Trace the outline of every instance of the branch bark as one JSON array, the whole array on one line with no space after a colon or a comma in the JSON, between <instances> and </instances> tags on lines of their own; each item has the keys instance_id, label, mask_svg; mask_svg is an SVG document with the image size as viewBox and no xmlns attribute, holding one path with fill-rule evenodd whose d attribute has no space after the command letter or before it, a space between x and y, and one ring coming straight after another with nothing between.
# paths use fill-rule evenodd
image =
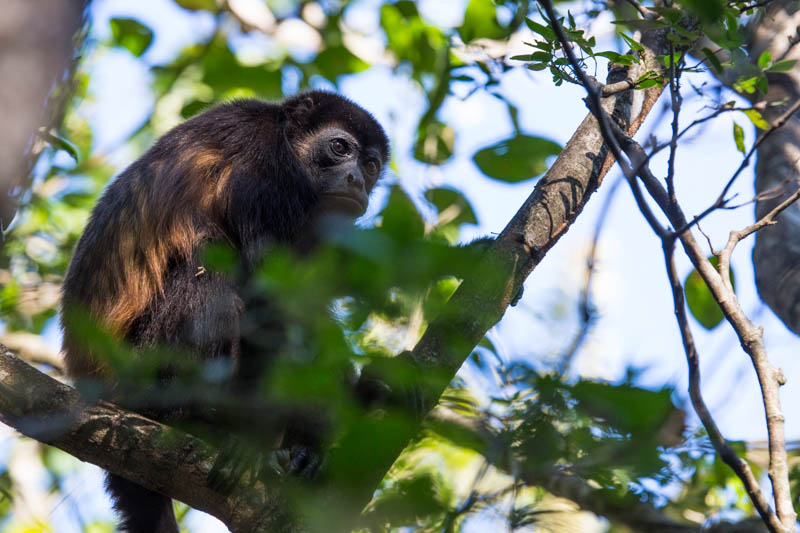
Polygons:
<instances>
[{"instance_id":1,"label":"branch bark","mask_svg":"<svg viewBox=\"0 0 800 533\"><path fill-rule=\"evenodd\" d=\"M337 513L356 518L369 501L377 485L419 427L419 422L433 407L475 345L500 318L525 279L575 220L594 191L615 161L604 142L596 119L589 113L552 166L482 260L482 272L492 272L491 276L474 276L464 280L439 318L430 325L414 350L404 355L418 371L420 385L413 395L417 424L384 439L391 439L386 462L364 474L356 487L348 488L350 498L330 497L328 501L347 502L348 509L337 509ZM160 438L168 428L145 418L107 405L84 407L77 392L58 383L58 403L29 402L31 384L43 378L6 352L0 366L0 419L33 437L221 518L233 531L303 531L305 526L287 513L279 494L264 487L242 488L225 498L204 486L217 452L192 436L177 432L169 444ZM636 132L664 89L655 87L645 90L620 92L603 100L602 107L630 136ZM666 75L664 66L655 58L669 53L669 43L663 30L644 31L641 42L645 49L641 63L610 71L609 84L639 77L650 70ZM27 414L34 420L60 421L65 432L60 435L41 435L27 426ZM346 450L334 449L331 461ZM143 473L142 465L154 466ZM341 487L331 486L330 491L340 491Z\"/></svg>"},{"instance_id":2,"label":"branch bark","mask_svg":"<svg viewBox=\"0 0 800 533\"><path fill-rule=\"evenodd\" d=\"M553 10L550 0L540 0L551 21L551 26L565 50L575 74L579 77L594 104L591 108L600 121L602 134L614 152L636 196L638 185L636 177L631 175L632 168L676 232L665 232L643 201L636 200L645 218L662 241L677 312L690 369L690 391L694 405L715 447L725 461L737 474L745 485L753 503L771 532L796 531L796 515L793 508L789 480L783 415L780 407L779 388L786 382L780 370L775 368L768 359L763 340L763 331L749 320L739 305L725 271L718 272L704 256L670 187L673 169L672 162L678 132L676 120L673 124L672 150L666 189L650 170L648 158L641 146L608 118L600 105L597 88L587 77L576 60ZM769 507L763 494L747 464L733 453L716 427L700 396L698 359L685 317L681 288L676 282L672 252L675 238L680 240L686 253L706 284L736 333L744 350L750 357L759 381L766 416L770 457L769 475L773 490L775 514ZM762 228L773 222L780 210L788 208L794 201L789 196L765 215L764 222L754 225ZM789 120L794 113L794 107L790 107L783 118L759 139L757 147ZM676 86L671 76L670 86L673 92L673 106L680 105L675 96ZM624 149L630 165L621 157L620 146ZM725 187L726 190L738 174L738 170ZM736 235L731 235L734 245L738 241Z\"/></svg>"},{"instance_id":3,"label":"branch bark","mask_svg":"<svg viewBox=\"0 0 800 533\"><path fill-rule=\"evenodd\" d=\"M106 402L89 403L74 389L40 372L12 354L5 346L0 345L0 421L29 437L62 450L78 458L214 515L221 520L234 532L292 532L302 530L300 524L287 515L287 508L278 490L258 482L251 484L240 483L230 494L223 494L206 486L208 476L220 452L202 440Z\"/></svg>"},{"instance_id":4,"label":"branch bark","mask_svg":"<svg viewBox=\"0 0 800 533\"><path fill-rule=\"evenodd\" d=\"M0 127L0 196L0 233L7 228L16 211L18 188L31 170L31 160L23 155L38 127L47 122L44 103L54 83L67 67L74 48L72 40L81 23L81 15L85 4L85 0L40 0L33 2L26 0L9 0L3 4L3 15L0 21L0 80L0 115L4 117ZM51 102L57 115L63 107L63 102Z\"/></svg>"},{"instance_id":5,"label":"branch bark","mask_svg":"<svg viewBox=\"0 0 800 533\"><path fill-rule=\"evenodd\" d=\"M580 125L548 172L540 179L531 195L500 234L484 259L484 268L478 270L492 275L470 277L464 280L438 319L431 323L413 351L405 355L417 369L422 385L413 395L414 409L420 421L436 404L441 394L475 346L490 328L500 320L513 297L547 252L571 226L614 162L604 141L597 121L590 112ZM602 107L630 136L636 132L664 89L657 86L650 89L617 93L603 100ZM641 62L625 68L614 68L609 75L608 84L637 78L650 70L666 76L665 66L655 58L669 54L670 44L663 29L643 31L641 43L645 50ZM387 463L364 476L362 484L354 492L352 500L360 510L368 503L374 490L391 465ZM395 453L389 455L396 458L412 436L413 432L398 437L393 444Z\"/></svg>"},{"instance_id":6,"label":"branch bark","mask_svg":"<svg viewBox=\"0 0 800 533\"><path fill-rule=\"evenodd\" d=\"M800 334L800 231L800 204L796 202L778 217L779 223L757 232L753 256L757 287L761 298L793 332ZM755 180L755 189L760 198L756 205L756 219L762 218L791 194L800 183L800 117L795 113L785 124L758 147ZM800 24L800 9L796 2L789 0L776 0L768 6L766 15L753 20L748 33L750 56L758 58L764 51L769 52L773 60L786 59L800 60L800 47L797 37ZM800 99L800 61L789 72L768 74L769 90L765 98L757 92L749 98L755 105L762 98L768 105L764 106L763 117L772 124ZM737 72L726 72L719 80L729 86L736 80ZM778 189L780 194L763 194Z\"/></svg>"}]
</instances>

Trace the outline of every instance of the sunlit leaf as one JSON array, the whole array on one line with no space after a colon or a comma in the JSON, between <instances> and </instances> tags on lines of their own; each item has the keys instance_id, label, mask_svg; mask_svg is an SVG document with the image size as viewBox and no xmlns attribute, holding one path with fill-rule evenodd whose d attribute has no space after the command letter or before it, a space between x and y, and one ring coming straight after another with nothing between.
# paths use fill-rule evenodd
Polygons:
<instances>
[{"instance_id":1,"label":"sunlit leaf","mask_svg":"<svg viewBox=\"0 0 800 533\"><path fill-rule=\"evenodd\" d=\"M769 129L770 127L769 123L765 120L759 111L754 109L749 109L742 112L749 118L754 125L759 128L765 130Z\"/></svg>"},{"instance_id":2,"label":"sunlit leaf","mask_svg":"<svg viewBox=\"0 0 800 533\"><path fill-rule=\"evenodd\" d=\"M737 148L742 154L746 153L744 142L744 132L742 128L738 123L734 122L733 125L733 134L735 143Z\"/></svg>"},{"instance_id":3,"label":"sunlit leaf","mask_svg":"<svg viewBox=\"0 0 800 533\"><path fill-rule=\"evenodd\" d=\"M266 66L244 66L239 63L235 55L230 51L226 40L221 38L215 40L210 46L203 60L204 68L203 82L212 88L216 96L220 98L237 89L243 88L254 92L261 97L274 98L282 96L282 78L280 70L273 70Z\"/></svg>"},{"instance_id":4,"label":"sunlit leaf","mask_svg":"<svg viewBox=\"0 0 800 533\"><path fill-rule=\"evenodd\" d=\"M762 69L766 69L771 63L772 57L770 51L765 51L761 53L758 59L758 64Z\"/></svg>"},{"instance_id":5,"label":"sunlit leaf","mask_svg":"<svg viewBox=\"0 0 800 533\"><path fill-rule=\"evenodd\" d=\"M447 213L450 213L449 223L461 224L466 223L473 224L477 224L477 219L473 210L469 202L461 192L454 189L446 188L436 188L426 191L425 198L435 206L440 216Z\"/></svg>"},{"instance_id":6,"label":"sunlit leaf","mask_svg":"<svg viewBox=\"0 0 800 533\"><path fill-rule=\"evenodd\" d=\"M464 20L461 26L458 30L464 42L469 42L478 38L500 39L504 38L508 32L497 23L496 8L492 0L470 0L464 13Z\"/></svg>"},{"instance_id":7,"label":"sunlit leaf","mask_svg":"<svg viewBox=\"0 0 800 533\"><path fill-rule=\"evenodd\" d=\"M701 325L707 329L712 329L721 323L724 318L724 314L708 288L705 282L696 270L692 270L684 282L687 306L694 317ZM708 258L712 265L716 268L718 264L718 257L712 256ZM735 282L733 270L732 268L730 276L732 285L735 290Z\"/></svg>"},{"instance_id":8,"label":"sunlit leaf","mask_svg":"<svg viewBox=\"0 0 800 533\"><path fill-rule=\"evenodd\" d=\"M152 30L135 19L129 18L112 18L109 22L111 28L113 41L115 45L125 48L131 52L134 56L139 57L144 53L153 41L153 35Z\"/></svg>"},{"instance_id":9,"label":"sunlit leaf","mask_svg":"<svg viewBox=\"0 0 800 533\"><path fill-rule=\"evenodd\" d=\"M771 65L767 70L770 72L786 72L792 70L797 62L797 59L787 59L785 60L778 61Z\"/></svg>"},{"instance_id":10,"label":"sunlit leaf","mask_svg":"<svg viewBox=\"0 0 800 533\"><path fill-rule=\"evenodd\" d=\"M193 10L199 10L216 11L217 5L215 0L174 0L177 4L186 9Z\"/></svg>"}]
</instances>

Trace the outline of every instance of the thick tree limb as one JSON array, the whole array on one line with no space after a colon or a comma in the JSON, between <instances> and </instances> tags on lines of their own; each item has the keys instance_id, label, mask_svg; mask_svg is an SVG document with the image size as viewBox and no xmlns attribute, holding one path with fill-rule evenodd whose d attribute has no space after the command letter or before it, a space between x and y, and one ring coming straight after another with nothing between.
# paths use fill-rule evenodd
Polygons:
<instances>
[{"instance_id":1,"label":"thick tree limb","mask_svg":"<svg viewBox=\"0 0 800 533\"><path fill-rule=\"evenodd\" d=\"M420 385L413 395L415 411L420 421L436 404L441 394L480 339L500 318L525 279L574 221L613 163L594 117L590 114L580 125L550 170L540 179L531 195L502 232L483 261L481 272L493 274L466 278L440 317L430 325L415 349L405 356L419 372ZM80 398L75 391L62 385L59 405L37 404L18 412L15 405L26 397L27 381L40 378L21 372L3 373L0 365L0 396L7 398L0 402L0 419L16 427L24 425L23 413L54 413L79 417L68 425L71 437L34 437L124 476L219 517L235 531L250 525L249 531L303 530L303 526L282 512L280 498L264 489L239 489L226 499L203 487L216 453L188 435L178 433L171 447L159 439L166 428L137 415L113 409L106 405L79 410ZM660 86L641 91L624 91L603 100L602 107L631 135L637 131L662 91ZM340 513L355 517L368 503L376 486L416 431L415 427L393 436L384 454L389 460L363 475L358 487L351 487L346 509L336 509ZM642 44L646 51L641 64L612 70L608 83L638 78L647 71L664 72L664 67L655 57L669 53L669 43L663 30L654 30L643 33ZM8 369L23 364L11 356L2 358ZM159 472L141 473L142 465L154 465ZM140 443L135 449L120 449L123 443ZM334 449L331 461L342 451ZM332 486L332 495L342 488ZM107 438L117 445L110 448ZM124 434L112 432L120 427ZM343 501L331 496L330 501ZM82 435L82 444L75 435Z\"/></svg>"},{"instance_id":2,"label":"thick tree limb","mask_svg":"<svg viewBox=\"0 0 800 533\"><path fill-rule=\"evenodd\" d=\"M96 465L218 517L234 532L292 532L300 529L294 521L286 516L286 505L276 490L257 483L251 486L240 485L228 496L207 487L208 475L220 452L202 440L106 402L88 404L76 390L49 377L33 368L0 345L0 421L34 439L62 450L82 460Z\"/></svg>"},{"instance_id":3,"label":"thick tree limb","mask_svg":"<svg viewBox=\"0 0 800 533\"><path fill-rule=\"evenodd\" d=\"M498 237L480 271L491 275L470 277L464 280L439 318L430 324L422 338L412 352L405 354L418 369L423 387L414 393L415 410L420 420L435 406L441 394L475 346L492 326L498 322L525 279L575 220L614 162L600 132L597 120L590 113L580 125L548 172L540 179L532 193ZM636 132L663 90L658 86L646 90L617 93L602 102L603 109L631 135ZM643 33L641 43L646 51L641 63L625 68L615 68L609 75L609 84L628 79L637 79L646 72L653 71L665 74L665 68L655 57L668 54L669 44L664 30L651 30ZM352 500L362 507L366 505L380 480L391 465L387 464L365 476ZM394 443L396 453L387 455L398 456L412 435L408 433Z\"/></svg>"},{"instance_id":4,"label":"thick tree limb","mask_svg":"<svg viewBox=\"0 0 800 533\"><path fill-rule=\"evenodd\" d=\"M43 105L54 83L68 66L69 59L74 49L72 39L80 26L85 0L7 0L3 5L3 14L0 23L0 78L3 82L0 86L0 114L3 118L0 129L0 232L6 228L16 212L16 187L20 186L30 169L30 161L26 162L23 156L37 128L46 123L48 119ZM54 107L58 108L64 102L57 102ZM51 109L57 113L60 109Z\"/></svg>"},{"instance_id":5,"label":"thick tree limb","mask_svg":"<svg viewBox=\"0 0 800 533\"><path fill-rule=\"evenodd\" d=\"M753 260L759 294L764 301L794 333L800 334L800 203L795 203L778 217L779 223L757 232ZM781 128L758 146L755 185L759 200L756 204L756 218L760 219L793 192L800 182L800 118L796 113ZM773 60L791 59L800 60L800 45L797 38L800 18L797 2L790 0L774 0L767 8L767 14L753 19L747 35L750 57L757 58L764 52L769 52ZM800 99L800 61L790 71L781 73L768 73L769 91L765 98L759 92L750 96L751 101L763 107L763 117L772 124ZM730 86L740 73L726 71L719 77L722 83ZM719 51L715 45L703 42L715 51ZM780 194L763 194L777 189ZM762 104L784 102L779 106ZM727 60L723 54L721 61Z\"/></svg>"}]
</instances>

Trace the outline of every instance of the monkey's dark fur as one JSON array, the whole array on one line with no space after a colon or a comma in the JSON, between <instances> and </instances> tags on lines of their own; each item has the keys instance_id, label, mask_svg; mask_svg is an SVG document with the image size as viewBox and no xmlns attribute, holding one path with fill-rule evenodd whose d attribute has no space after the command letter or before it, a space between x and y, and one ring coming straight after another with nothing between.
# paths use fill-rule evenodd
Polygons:
<instances>
[{"instance_id":1,"label":"monkey's dark fur","mask_svg":"<svg viewBox=\"0 0 800 533\"><path fill-rule=\"evenodd\" d=\"M172 129L110 184L98 203L77 246L63 285L63 310L79 309L117 336L142 349L159 344L175 345L197 361L225 357L234 369L261 368L270 354L257 352L240 335L240 321L248 305L239 283L211 273L199 275L199 251L209 242L229 243L241 254L245 273L269 243L307 248L317 217L328 211L342 212L352 218L363 214L369 194L389 156L388 140L381 126L362 108L336 94L314 91L292 97L279 104L242 100L220 105ZM133 533L178 533L170 499L117 476L109 474L107 485L121 518L121 530ZM63 315L65 364L71 377L115 381L101 354L91 353Z\"/></svg>"}]
</instances>

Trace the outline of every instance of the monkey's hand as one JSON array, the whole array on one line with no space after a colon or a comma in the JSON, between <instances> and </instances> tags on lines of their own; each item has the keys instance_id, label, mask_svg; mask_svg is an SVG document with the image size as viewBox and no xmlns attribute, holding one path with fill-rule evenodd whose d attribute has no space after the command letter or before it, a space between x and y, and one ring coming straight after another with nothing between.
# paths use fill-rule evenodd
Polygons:
<instances>
[{"instance_id":1,"label":"monkey's hand","mask_svg":"<svg viewBox=\"0 0 800 533\"><path fill-rule=\"evenodd\" d=\"M324 461L322 455L315 451L309 446L296 444L288 448L284 448L276 450L270 454L269 465L273 472L283 477L290 476L298 476L305 479L315 479L323 469Z\"/></svg>"}]
</instances>

